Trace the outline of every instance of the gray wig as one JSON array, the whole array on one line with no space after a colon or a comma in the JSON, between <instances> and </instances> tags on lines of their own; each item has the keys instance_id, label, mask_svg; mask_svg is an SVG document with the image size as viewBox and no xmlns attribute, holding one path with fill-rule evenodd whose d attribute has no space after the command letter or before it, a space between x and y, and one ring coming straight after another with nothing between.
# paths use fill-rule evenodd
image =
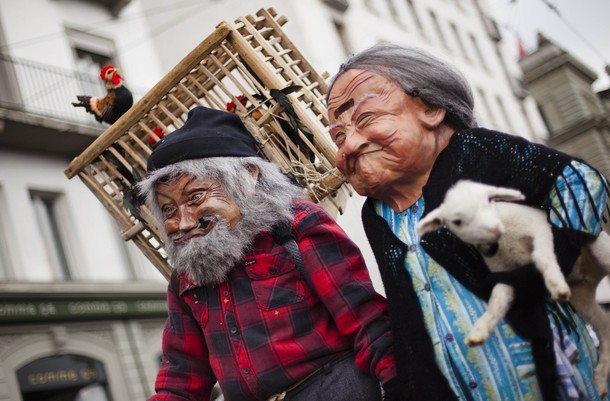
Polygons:
<instances>
[{"instance_id":1,"label":"gray wig","mask_svg":"<svg viewBox=\"0 0 610 401\"><path fill-rule=\"evenodd\" d=\"M471 88L462 73L446 62L421 49L382 42L352 56L340 66L339 70L330 82L328 94L330 94L333 86L338 77L350 69L359 69L371 71L388 79L400 85L406 93L414 97L418 97L429 106L446 110L445 121L456 129L472 128L478 126L473 112L474 100Z\"/></svg>"},{"instance_id":2,"label":"gray wig","mask_svg":"<svg viewBox=\"0 0 610 401\"><path fill-rule=\"evenodd\" d=\"M155 187L157 183L170 180L181 174L186 173L199 178L218 180L229 197L236 202L243 214L256 215L257 223L260 227L261 231L272 228L277 222L278 215L285 221L291 221L293 216L290 206L293 200L304 197L304 190L290 181L277 165L257 157L214 157L201 159L185 160L154 171L138 184L139 193L146 197L146 201L151 211L159 222L163 222L161 210L155 195ZM249 179L247 165L257 165L259 172L255 195L248 195ZM264 213L272 209L273 213Z\"/></svg>"}]
</instances>

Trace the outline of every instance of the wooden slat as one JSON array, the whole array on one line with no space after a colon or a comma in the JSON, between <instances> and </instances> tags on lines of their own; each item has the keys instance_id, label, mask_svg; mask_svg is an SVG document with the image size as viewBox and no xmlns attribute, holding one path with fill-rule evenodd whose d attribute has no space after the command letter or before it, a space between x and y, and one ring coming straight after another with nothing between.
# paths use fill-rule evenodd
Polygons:
<instances>
[{"instance_id":1,"label":"wooden slat","mask_svg":"<svg viewBox=\"0 0 610 401\"><path fill-rule=\"evenodd\" d=\"M280 89L284 87L285 83L280 80L277 75L271 72L262 65L260 59L249 51L250 47L239 35L231 35L231 40L234 46L246 61L249 64L259 67L261 78L270 85L270 89L273 88ZM325 157L332 165L336 165L336 151L329 139L325 138L325 134L317 133L318 129L311 132L316 136L316 143ZM299 118L307 127L316 127L316 121L310 118L308 114L303 112L296 103L294 108ZM295 97L291 93L289 97ZM256 33L253 33L256 37Z\"/></svg>"}]
</instances>

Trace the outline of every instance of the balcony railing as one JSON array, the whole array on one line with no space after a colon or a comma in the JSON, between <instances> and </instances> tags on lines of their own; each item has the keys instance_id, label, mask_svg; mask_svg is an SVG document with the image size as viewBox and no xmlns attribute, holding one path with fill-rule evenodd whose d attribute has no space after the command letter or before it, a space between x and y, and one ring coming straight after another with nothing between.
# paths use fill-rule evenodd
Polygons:
<instances>
[{"instance_id":1,"label":"balcony railing","mask_svg":"<svg viewBox=\"0 0 610 401\"><path fill-rule=\"evenodd\" d=\"M17 59L4 54L0 54L0 108L15 110L74 123L99 126L92 115L85 112L84 108L74 108L71 103L76 101L76 95L104 96L106 91L101 80L97 76L30 61ZM134 101L140 98L133 88L129 87L134 95Z\"/></svg>"}]
</instances>

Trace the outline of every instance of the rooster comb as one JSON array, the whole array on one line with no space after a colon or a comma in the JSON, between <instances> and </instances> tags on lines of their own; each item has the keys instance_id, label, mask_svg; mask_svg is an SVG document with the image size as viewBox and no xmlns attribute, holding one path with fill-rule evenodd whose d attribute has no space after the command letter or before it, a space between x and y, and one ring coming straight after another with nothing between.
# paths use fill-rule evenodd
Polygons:
<instances>
[{"instance_id":1,"label":"rooster comb","mask_svg":"<svg viewBox=\"0 0 610 401\"><path fill-rule=\"evenodd\" d=\"M118 69L111 65L107 65L102 68L100 72L100 78L105 81L106 80L111 79L113 83L113 84L118 85L121 81L123 79L121 75L118 73Z\"/></svg>"}]
</instances>

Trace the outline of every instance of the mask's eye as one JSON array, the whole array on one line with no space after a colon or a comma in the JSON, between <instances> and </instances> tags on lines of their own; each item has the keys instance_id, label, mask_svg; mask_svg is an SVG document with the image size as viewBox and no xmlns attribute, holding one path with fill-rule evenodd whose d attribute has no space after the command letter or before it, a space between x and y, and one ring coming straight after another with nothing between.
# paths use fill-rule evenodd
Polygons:
<instances>
[{"instance_id":1,"label":"mask's eye","mask_svg":"<svg viewBox=\"0 0 610 401\"><path fill-rule=\"evenodd\" d=\"M344 143L345 139L345 132L342 127L338 126L330 130L330 136L335 144L339 147Z\"/></svg>"},{"instance_id":2,"label":"mask's eye","mask_svg":"<svg viewBox=\"0 0 610 401\"><path fill-rule=\"evenodd\" d=\"M191 197L192 202L193 201L196 201L202 198L203 196L203 194L199 192L198 193L194 193Z\"/></svg>"},{"instance_id":3,"label":"mask's eye","mask_svg":"<svg viewBox=\"0 0 610 401\"><path fill-rule=\"evenodd\" d=\"M335 135L334 143L339 147L344 144L345 138L345 134L342 130Z\"/></svg>"},{"instance_id":4,"label":"mask's eye","mask_svg":"<svg viewBox=\"0 0 610 401\"><path fill-rule=\"evenodd\" d=\"M167 219L168 218L174 213L175 208L172 206L163 206L161 209L163 217Z\"/></svg>"},{"instance_id":5,"label":"mask's eye","mask_svg":"<svg viewBox=\"0 0 610 401\"><path fill-rule=\"evenodd\" d=\"M458 227L462 225L462 220L460 219L456 219L452 220L452 222L453 225Z\"/></svg>"},{"instance_id":6,"label":"mask's eye","mask_svg":"<svg viewBox=\"0 0 610 401\"><path fill-rule=\"evenodd\" d=\"M356 127L361 128L362 128L368 124L372 120L374 116L372 112L364 112L357 117L356 123Z\"/></svg>"}]
</instances>

